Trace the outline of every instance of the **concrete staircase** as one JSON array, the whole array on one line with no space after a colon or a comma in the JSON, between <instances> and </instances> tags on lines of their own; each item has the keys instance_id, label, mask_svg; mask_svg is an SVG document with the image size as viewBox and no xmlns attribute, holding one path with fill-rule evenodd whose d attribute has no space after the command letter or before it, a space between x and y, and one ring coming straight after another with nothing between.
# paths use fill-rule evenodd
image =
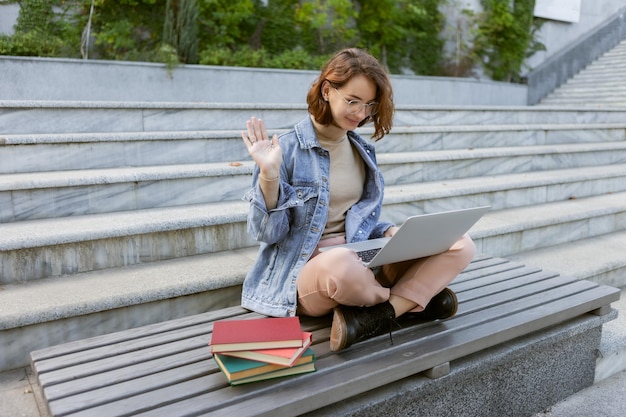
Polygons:
<instances>
[{"instance_id":1,"label":"concrete staircase","mask_svg":"<svg viewBox=\"0 0 626 417\"><path fill-rule=\"evenodd\" d=\"M19 102L0 102L0 346L0 371L25 366L30 351L52 345L192 314L239 303L239 286L255 255L255 243L246 234L247 205L240 197L250 185L253 166L240 139L240 130L250 116L262 117L273 132L282 132L306 115L305 107L297 105L83 102ZM471 230L479 252L518 259L543 268L620 287L626 285L626 121L626 109L518 107L421 107L399 106L392 133L377 144L378 159L387 184L383 218L400 223L411 214L488 204L494 209ZM371 135L372 129L362 129L363 136Z\"/></svg>"},{"instance_id":2,"label":"concrete staircase","mask_svg":"<svg viewBox=\"0 0 626 417\"><path fill-rule=\"evenodd\" d=\"M561 106L565 105L602 107L603 106L626 106L626 38L614 48L603 55L542 100L540 105L554 105Z\"/></svg>"}]
</instances>

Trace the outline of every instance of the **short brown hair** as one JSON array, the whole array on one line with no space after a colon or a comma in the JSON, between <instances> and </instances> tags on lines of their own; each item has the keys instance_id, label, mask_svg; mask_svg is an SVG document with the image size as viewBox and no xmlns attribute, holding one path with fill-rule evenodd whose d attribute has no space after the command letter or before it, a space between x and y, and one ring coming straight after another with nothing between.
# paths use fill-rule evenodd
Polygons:
<instances>
[{"instance_id":1,"label":"short brown hair","mask_svg":"<svg viewBox=\"0 0 626 417\"><path fill-rule=\"evenodd\" d=\"M377 141L383 138L391 130L394 110L392 86L385 70L376 58L364 51L356 48L349 48L337 52L325 65L322 69L320 77L313 83L307 95L308 112L314 117L316 121L324 125L329 125L333 120L329 104L322 96L322 86L325 81L329 81L334 87L339 88L344 85L353 77L357 75L364 75L373 81L376 85L376 96L375 100L378 104L378 111L375 115L366 117L358 127L370 122L374 122L375 130L372 138Z\"/></svg>"}]
</instances>

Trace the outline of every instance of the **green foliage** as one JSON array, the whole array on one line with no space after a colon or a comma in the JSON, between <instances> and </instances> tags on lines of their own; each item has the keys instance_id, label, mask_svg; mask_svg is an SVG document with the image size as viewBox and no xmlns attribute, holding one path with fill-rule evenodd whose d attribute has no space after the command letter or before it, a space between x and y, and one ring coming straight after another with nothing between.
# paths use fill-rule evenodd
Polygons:
<instances>
[{"instance_id":1,"label":"green foliage","mask_svg":"<svg viewBox=\"0 0 626 417\"><path fill-rule=\"evenodd\" d=\"M156 62L161 62L165 63L169 77L172 78L173 71L180 63L178 56L177 50L173 46L166 44L162 44L160 48L156 52L154 56Z\"/></svg>"},{"instance_id":2,"label":"green foliage","mask_svg":"<svg viewBox=\"0 0 626 417\"><path fill-rule=\"evenodd\" d=\"M476 23L474 30L473 49L473 56L483 67L485 71L492 79L502 81L519 81L525 58L535 52L545 47L534 38L541 22L533 19L534 0L516 0L512 1L492 0L481 0L484 12L474 15Z\"/></svg>"},{"instance_id":3,"label":"green foliage","mask_svg":"<svg viewBox=\"0 0 626 417\"><path fill-rule=\"evenodd\" d=\"M20 7L20 11L13 36L0 36L0 54L23 56L72 56L72 49L80 43L74 34L75 28L65 19L67 10L63 8L62 0L21 0L16 2ZM59 11L55 12L53 5Z\"/></svg>"},{"instance_id":4,"label":"green foliage","mask_svg":"<svg viewBox=\"0 0 626 417\"><path fill-rule=\"evenodd\" d=\"M241 66L246 67L269 68L298 69L319 70L330 56L317 56L313 57L308 53L300 49L285 51L276 55L270 54L266 49L254 49L248 46L233 51L228 48L221 48L207 49L200 55L200 64L205 65L230 66Z\"/></svg>"},{"instance_id":5,"label":"green foliage","mask_svg":"<svg viewBox=\"0 0 626 417\"><path fill-rule=\"evenodd\" d=\"M535 38L539 21L533 17L534 0L481 0L483 13L465 13L472 36L470 40L461 42L465 37L457 38L457 55L452 59L445 59L442 34L446 21L439 8L456 0L96 0L90 30L89 57L99 59L165 62L170 72L180 63L277 68L319 69L331 54L341 48L355 46L364 48L380 59L392 73L411 72L422 75L466 75L471 73L474 63L481 65L487 75L497 80L518 81L525 58L543 47ZM15 35L0 37L0 54L47 56L81 57L81 41L88 22L92 0L17 0L21 7Z\"/></svg>"},{"instance_id":6,"label":"green foliage","mask_svg":"<svg viewBox=\"0 0 626 417\"><path fill-rule=\"evenodd\" d=\"M331 56L331 54L327 55L317 55L313 56L302 49L295 49L282 52L280 55L273 56L268 66L272 68L299 69L320 70L324 64Z\"/></svg>"},{"instance_id":7,"label":"green foliage","mask_svg":"<svg viewBox=\"0 0 626 417\"><path fill-rule=\"evenodd\" d=\"M408 61L406 65L417 74L432 75L438 75L441 71L441 67L444 60L444 41L440 36L445 24L445 17L439 10L440 0L422 0L419 4L409 1L403 2L402 6L405 12L403 15L403 26L410 28L406 41Z\"/></svg>"},{"instance_id":8,"label":"green foliage","mask_svg":"<svg viewBox=\"0 0 626 417\"><path fill-rule=\"evenodd\" d=\"M268 59L266 50L254 50L248 46L246 46L234 51L226 47L209 48L204 50L200 56L200 64L205 65L234 66L257 67L264 67L264 64Z\"/></svg>"},{"instance_id":9,"label":"green foliage","mask_svg":"<svg viewBox=\"0 0 626 417\"><path fill-rule=\"evenodd\" d=\"M313 0L305 2L297 3L293 19L298 26L304 42L303 46L312 53L319 54L330 54L337 50L353 44L358 40L358 31L354 24L358 14L351 0Z\"/></svg>"},{"instance_id":10,"label":"green foliage","mask_svg":"<svg viewBox=\"0 0 626 417\"><path fill-rule=\"evenodd\" d=\"M24 33L19 32L12 36L4 35L0 35L0 55L21 56L59 56L61 51L64 49L64 44L61 38L55 37L49 37L43 36L36 31L29 31Z\"/></svg>"},{"instance_id":11,"label":"green foliage","mask_svg":"<svg viewBox=\"0 0 626 417\"><path fill-rule=\"evenodd\" d=\"M299 4L299 0L269 0L267 6L262 5L259 1L255 1L255 7L253 13L254 19L248 19L248 27L246 31L248 33L247 44L254 49L263 49L270 54L276 55L288 50L304 46L303 32L294 18L297 8Z\"/></svg>"},{"instance_id":12,"label":"green foliage","mask_svg":"<svg viewBox=\"0 0 626 417\"><path fill-rule=\"evenodd\" d=\"M91 32L96 41L91 56L96 58L118 60L140 60L153 61L157 55L162 42L162 32L164 21L166 0L96 0ZM85 27L91 0L79 0L81 4L81 27Z\"/></svg>"},{"instance_id":13,"label":"green foliage","mask_svg":"<svg viewBox=\"0 0 626 417\"><path fill-rule=\"evenodd\" d=\"M249 35L254 29L255 13L255 7L252 0L198 0L199 12L199 38L200 50L207 48L220 48L224 47L231 48L247 44Z\"/></svg>"},{"instance_id":14,"label":"green foliage","mask_svg":"<svg viewBox=\"0 0 626 417\"><path fill-rule=\"evenodd\" d=\"M417 74L431 75L437 73L442 60L444 42L439 36L443 28L445 20L439 10L440 0L422 0L418 2L410 0L359 0L360 10L357 20L357 24L361 38L361 46L367 49L382 60L391 72L400 72L406 67Z\"/></svg>"},{"instance_id":15,"label":"green foliage","mask_svg":"<svg viewBox=\"0 0 626 417\"><path fill-rule=\"evenodd\" d=\"M16 33L27 33L31 32L50 33L57 32L56 23L53 18L54 14L52 7L52 1L48 0L21 0L17 2L20 6L20 11L15 28Z\"/></svg>"}]
</instances>

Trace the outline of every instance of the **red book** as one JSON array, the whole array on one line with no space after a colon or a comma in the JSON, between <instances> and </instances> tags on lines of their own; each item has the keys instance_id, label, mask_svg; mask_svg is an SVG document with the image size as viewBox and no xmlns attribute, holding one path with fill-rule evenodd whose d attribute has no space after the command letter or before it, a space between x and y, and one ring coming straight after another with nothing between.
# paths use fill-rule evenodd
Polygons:
<instances>
[{"instance_id":1,"label":"red book","mask_svg":"<svg viewBox=\"0 0 626 417\"><path fill-rule=\"evenodd\" d=\"M299 317L286 317L282 318L264 318L245 320L226 320L214 322L212 337L210 342L211 352L222 352L265 349L284 348L301 348L303 341Z\"/></svg>"},{"instance_id":2,"label":"red book","mask_svg":"<svg viewBox=\"0 0 626 417\"><path fill-rule=\"evenodd\" d=\"M223 354L228 356L246 359L285 366L289 367L293 366L306 350L312 343L312 333L308 332L302 332L302 347L298 348L286 348L268 349L252 350L225 352Z\"/></svg>"}]
</instances>

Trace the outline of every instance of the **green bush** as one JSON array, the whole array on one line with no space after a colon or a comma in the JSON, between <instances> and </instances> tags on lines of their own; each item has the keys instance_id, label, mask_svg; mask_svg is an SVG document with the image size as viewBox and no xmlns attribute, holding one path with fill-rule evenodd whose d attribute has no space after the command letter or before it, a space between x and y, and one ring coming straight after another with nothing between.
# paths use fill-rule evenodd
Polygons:
<instances>
[{"instance_id":1,"label":"green bush","mask_svg":"<svg viewBox=\"0 0 626 417\"><path fill-rule=\"evenodd\" d=\"M319 70L330 57L330 55L317 55L313 56L302 49L296 49L287 51L272 57L269 61L268 67L276 68L295 69Z\"/></svg>"},{"instance_id":2,"label":"green bush","mask_svg":"<svg viewBox=\"0 0 626 417\"><path fill-rule=\"evenodd\" d=\"M248 46L242 48L234 51L226 47L208 48L200 53L199 63L203 65L235 66L254 67L265 67L268 60L268 55L265 50L255 50Z\"/></svg>"},{"instance_id":3,"label":"green bush","mask_svg":"<svg viewBox=\"0 0 626 417\"><path fill-rule=\"evenodd\" d=\"M57 57L64 48L64 42L61 38L46 36L36 31L14 33L14 36L0 35L0 55L21 56Z\"/></svg>"},{"instance_id":4,"label":"green bush","mask_svg":"<svg viewBox=\"0 0 626 417\"><path fill-rule=\"evenodd\" d=\"M208 48L200 53L200 65L228 66L235 66L265 68L273 68L315 70L319 70L330 56L313 56L301 49L286 51L276 55L272 55L264 49L259 49L255 50L248 46L233 51L228 48Z\"/></svg>"},{"instance_id":5,"label":"green bush","mask_svg":"<svg viewBox=\"0 0 626 417\"><path fill-rule=\"evenodd\" d=\"M533 53L546 48L534 37L542 21L533 18L535 0L516 0L512 1L492 0L481 0L484 11L475 15L476 25L474 29L473 52L475 59L485 70L486 74L496 81L521 82L520 74L523 69L524 60Z\"/></svg>"}]
</instances>

